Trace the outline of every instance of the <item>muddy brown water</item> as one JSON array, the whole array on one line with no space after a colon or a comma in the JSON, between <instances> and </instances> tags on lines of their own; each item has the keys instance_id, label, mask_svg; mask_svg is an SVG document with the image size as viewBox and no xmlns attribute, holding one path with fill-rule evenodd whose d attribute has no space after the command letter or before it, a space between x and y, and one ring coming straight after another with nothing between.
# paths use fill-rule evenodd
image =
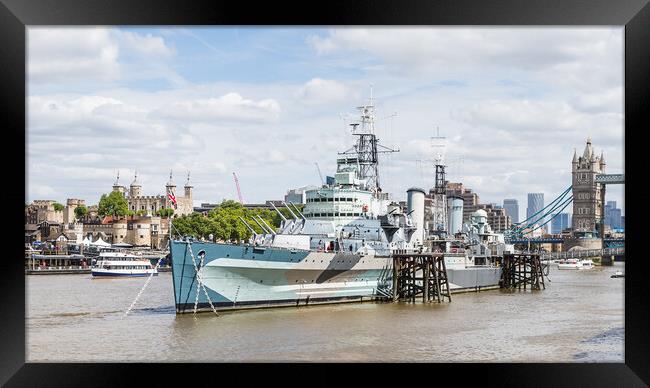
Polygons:
<instances>
[{"instance_id":1,"label":"muddy brown water","mask_svg":"<svg viewBox=\"0 0 650 388\"><path fill-rule=\"evenodd\" d=\"M498 290L452 295L452 302L439 304L378 303L374 302L227 312L217 317L211 313L175 315L171 272L154 277L129 315L123 315L144 284L145 278L92 279L90 275L26 275L26 357L28 362L112 362L135 361L145 362L270 361L301 361L546 362L624 362L624 278L609 278L617 270L625 270L623 262L611 266L579 271L551 269L546 290L537 292L505 292Z\"/></svg>"}]
</instances>

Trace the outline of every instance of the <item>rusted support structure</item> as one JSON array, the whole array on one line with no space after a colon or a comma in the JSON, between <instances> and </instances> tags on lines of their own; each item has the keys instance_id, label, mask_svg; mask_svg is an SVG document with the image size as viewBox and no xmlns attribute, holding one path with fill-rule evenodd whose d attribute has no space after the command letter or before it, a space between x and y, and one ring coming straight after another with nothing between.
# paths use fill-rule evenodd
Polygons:
<instances>
[{"instance_id":1,"label":"rusted support structure","mask_svg":"<svg viewBox=\"0 0 650 388\"><path fill-rule=\"evenodd\" d=\"M419 296L423 302L427 303L435 300L441 303L445 298L451 303L451 298L444 259L442 253L426 253L403 251L393 253L393 292L392 297L393 301L404 301L415 302Z\"/></svg>"},{"instance_id":2,"label":"rusted support structure","mask_svg":"<svg viewBox=\"0 0 650 388\"><path fill-rule=\"evenodd\" d=\"M545 289L544 276L540 255L536 253L517 253L513 254L504 254L502 264L502 275L500 283L501 288L506 289L516 289L521 290L522 286L525 291L529 286L531 290L538 290Z\"/></svg>"}]
</instances>

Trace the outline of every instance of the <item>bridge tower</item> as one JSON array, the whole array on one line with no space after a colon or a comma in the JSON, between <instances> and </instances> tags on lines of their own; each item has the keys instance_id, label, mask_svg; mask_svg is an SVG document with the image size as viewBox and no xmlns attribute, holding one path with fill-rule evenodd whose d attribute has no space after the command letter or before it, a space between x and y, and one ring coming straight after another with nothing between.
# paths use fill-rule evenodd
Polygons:
<instances>
[{"instance_id":1,"label":"bridge tower","mask_svg":"<svg viewBox=\"0 0 650 388\"><path fill-rule=\"evenodd\" d=\"M596 156L592 147L591 138L588 138L582 156L578 157L575 150L572 162L573 208L572 227L574 236L594 237L597 232L600 236L601 220L604 215L604 204L602 198L601 191L605 188L596 181L596 175L605 173L605 161L602 151L600 156Z\"/></svg>"}]
</instances>

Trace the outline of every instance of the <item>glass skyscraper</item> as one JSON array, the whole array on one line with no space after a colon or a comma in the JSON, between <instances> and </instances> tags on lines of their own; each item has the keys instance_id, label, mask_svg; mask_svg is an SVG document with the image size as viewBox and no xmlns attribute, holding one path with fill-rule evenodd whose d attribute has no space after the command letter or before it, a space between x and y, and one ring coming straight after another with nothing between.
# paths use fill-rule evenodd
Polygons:
<instances>
[{"instance_id":1,"label":"glass skyscraper","mask_svg":"<svg viewBox=\"0 0 650 388\"><path fill-rule=\"evenodd\" d=\"M518 201L515 199L504 199L503 203L503 207L511 218L512 223L518 223L519 221L519 212Z\"/></svg>"},{"instance_id":2,"label":"glass skyscraper","mask_svg":"<svg viewBox=\"0 0 650 388\"><path fill-rule=\"evenodd\" d=\"M610 226L610 228L615 229L621 228L621 209L616 207L616 201L608 201L605 207L605 224Z\"/></svg>"},{"instance_id":3,"label":"glass skyscraper","mask_svg":"<svg viewBox=\"0 0 650 388\"><path fill-rule=\"evenodd\" d=\"M559 234L565 229L571 227L570 218L568 213L561 213L551 220L551 234Z\"/></svg>"},{"instance_id":4,"label":"glass skyscraper","mask_svg":"<svg viewBox=\"0 0 650 388\"><path fill-rule=\"evenodd\" d=\"M526 214L527 219L539 212L544 208L544 193L528 193L528 202ZM546 219L540 219L535 223L539 225L544 223ZM548 229L546 226L542 228L547 231ZM537 219L541 214L541 213L534 218Z\"/></svg>"}]
</instances>

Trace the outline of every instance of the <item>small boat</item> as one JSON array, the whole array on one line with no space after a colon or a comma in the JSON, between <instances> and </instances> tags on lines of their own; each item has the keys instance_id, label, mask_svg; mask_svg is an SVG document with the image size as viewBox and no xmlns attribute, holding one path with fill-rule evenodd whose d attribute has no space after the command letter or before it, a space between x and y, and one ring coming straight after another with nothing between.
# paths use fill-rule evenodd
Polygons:
<instances>
[{"instance_id":1,"label":"small boat","mask_svg":"<svg viewBox=\"0 0 650 388\"><path fill-rule=\"evenodd\" d=\"M594 265L593 261L589 259L577 260L579 259L566 259L558 262L558 269L574 269L578 270L585 269L593 269Z\"/></svg>"},{"instance_id":2,"label":"small boat","mask_svg":"<svg viewBox=\"0 0 650 388\"><path fill-rule=\"evenodd\" d=\"M122 252L101 252L96 262L91 271L92 277L131 277L157 275L157 269L153 266L149 260L135 255Z\"/></svg>"},{"instance_id":3,"label":"small boat","mask_svg":"<svg viewBox=\"0 0 650 388\"><path fill-rule=\"evenodd\" d=\"M614 278L620 278L624 277L624 275L622 271L618 270L614 274L609 277Z\"/></svg>"}]
</instances>

